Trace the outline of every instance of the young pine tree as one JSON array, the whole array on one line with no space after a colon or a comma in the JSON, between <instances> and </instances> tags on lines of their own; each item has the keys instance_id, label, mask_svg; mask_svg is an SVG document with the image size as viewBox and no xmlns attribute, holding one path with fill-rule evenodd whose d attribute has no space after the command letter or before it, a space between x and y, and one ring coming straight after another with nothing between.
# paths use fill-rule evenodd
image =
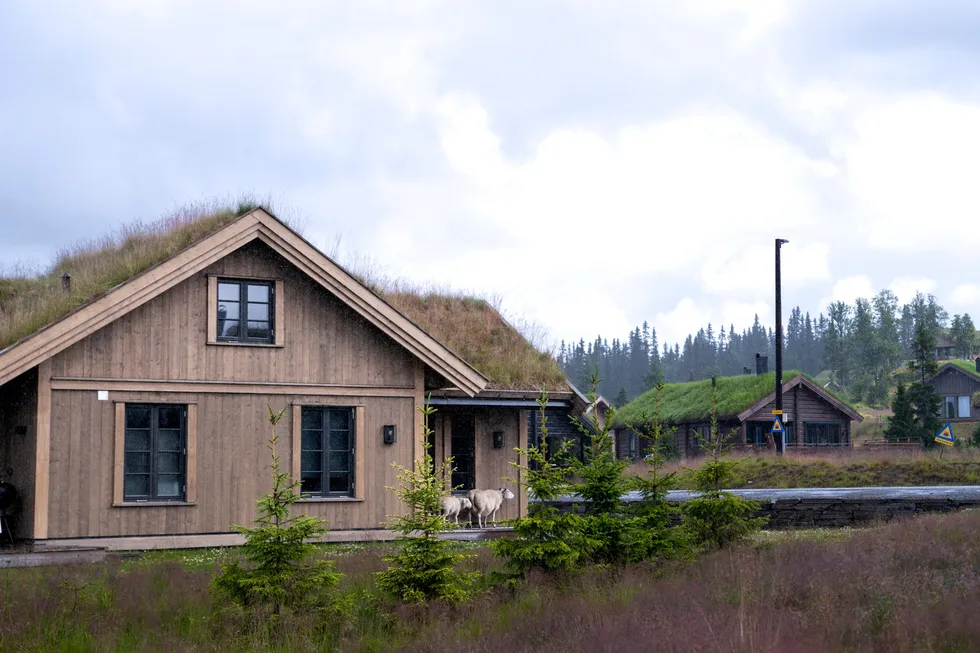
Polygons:
<instances>
[{"instance_id":1,"label":"young pine tree","mask_svg":"<svg viewBox=\"0 0 980 653\"><path fill-rule=\"evenodd\" d=\"M904 384L899 383L892 401L893 416L889 420L888 426L885 431L885 437L889 440L911 439L919 437L918 432L918 427L915 420L915 411L909 394Z\"/></svg>"},{"instance_id":2,"label":"young pine tree","mask_svg":"<svg viewBox=\"0 0 980 653\"><path fill-rule=\"evenodd\" d=\"M767 518L753 517L761 508L757 502L744 499L723 489L731 485L738 462L725 457L731 447L723 442L723 437L719 432L717 418L717 398L713 391L713 406L710 421L710 440L701 439L700 447L709 457L697 468L689 471L699 496L687 502L683 510L683 524L696 544L708 548L721 548L744 538L761 528Z\"/></svg>"},{"instance_id":3,"label":"young pine tree","mask_svg":"<svg viewBox=\"0 0 980 653\"><path fill-rule=\"evenodd\" d=\"M391 526L398 534L398 552L383 557L389 568L376 574L378 588L389 597L408 603L418 603L433 599L454 603L463 601L470 596L476 575L457 573L456 568L461 561L474 556L460 553L455 543L439 538L440 533L454 528L442 515L442 499L446 494L447 479L451 474L452 459L446 460L439 468L435 468L431 454L426 447L423 457L415 462L414 469L408 469L397 464L392 464L398 471L399 487L387 489L395 490L408 513L395 517ZM424 414L423 429L426 440L432 432L427 421L436 410L427 405L417 409Z\"/></svg>"},{"instance_id":4,"label":"young pine tree","mask_svg":"<svg viewBox=\"0 0 980 653\"><path fill-rule=\"evenodd\" d=\"M299 499L299 482L291 479L288 473L280 471L280 459L276 450L278 439L276 427L287 409L276 412L269 407L269 420L273 434L267 444L273 458L268 468L272 471L273 489L258 500L259 516L252 527L235 525L234 529L245 537L245 542L241 549L249 564L244 566L240 560L223 565L222 570L212 581L212 587L240 606L269 606L273 615L279 615L282 608L318 608L327 606L332 598L332 591L343 576L334 570L333 561L319 560L311 563L307 561L316 551L316 547L308 541L323 534L326 529L322 520L307 515L289 516L289 507Z\"/></svg>"},{"instance_id":5,"label":"young pine tree","mask_svg":"<svg viewBox=\"0 0 980 653\"><path fill-rule=\"evenodd\" d=\"M548 572L570 572L590 553L592 547L584 535L584 519L579 515L559 512L551 503L569 491L568 468L555 463L565 458L570 444L567 440L552 456L548 457L547 393L543 392L538 401L541 418L540 437L536 445L515 449L520 457L526 459L526 463L510 463L518 470L519 482L534 501L529 504L527 516L511 521L515 537L492 540L491 545L495 555L507 559L506 566L511 575L523 578L532 568Z\"/></svg>"}]
</instances>

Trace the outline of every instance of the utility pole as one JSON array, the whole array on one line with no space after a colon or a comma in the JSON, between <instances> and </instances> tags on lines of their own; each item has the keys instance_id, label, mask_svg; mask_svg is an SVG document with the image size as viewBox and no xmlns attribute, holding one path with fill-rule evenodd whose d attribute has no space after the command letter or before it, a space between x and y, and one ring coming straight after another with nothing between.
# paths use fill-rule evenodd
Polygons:
<instances>
[{"instance_id":1,"label":"utility pole","mask_svg":"<svg viewBox=\"0 0 980 653\"><path fill-rule=\"evenodd\" d=\"M783 406L782 383L783 361L782 355L783 345L783 339L781 309L781 264L780 255L781 245L788 243L788 240L777 238L775 242L775 318L776 322L775 337L776 341L775 346L776 361L775 365L776 371L775 405L779 422L784 422L782 411ZM780 453L784 452L786 440L785 431L785 423L783 423L784 430L781 436L782 446L778 448Z\"/></svg>"}]
</instances>

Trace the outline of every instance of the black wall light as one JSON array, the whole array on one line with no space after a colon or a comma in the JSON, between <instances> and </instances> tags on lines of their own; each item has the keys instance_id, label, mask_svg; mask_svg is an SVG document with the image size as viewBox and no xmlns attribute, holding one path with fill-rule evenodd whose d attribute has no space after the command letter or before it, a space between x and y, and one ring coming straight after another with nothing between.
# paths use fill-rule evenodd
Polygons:
<instances>
[{"instance_id":1,"label":"black wall light","mask_svg":"<svg viewBox=\"0 0 980 653\"><path fill-rule=\"evenodd\" d=\"M387 445L395 444L396 440L396 425L383 425L383 443Z\"/></svg>"},{"instance_id":2,"label":"black wall light","mask_svg":"<svg viewBox=\"0 0 980 653\"><path fill-rule=\"evenodd\" d=\"M495 431L492 433L493 449L499 449L503 448L503 435L504 435L502 431Z\"/></svg>"}]
</instances>

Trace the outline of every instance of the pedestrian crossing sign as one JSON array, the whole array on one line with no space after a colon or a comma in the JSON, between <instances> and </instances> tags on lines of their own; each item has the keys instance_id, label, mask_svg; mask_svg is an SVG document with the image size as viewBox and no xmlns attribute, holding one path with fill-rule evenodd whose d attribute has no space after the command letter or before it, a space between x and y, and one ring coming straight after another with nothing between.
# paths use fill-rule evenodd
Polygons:
<instances>
[{"instance_id":1,"label":"pedestrian crossing sign","mask_svg":"<svg viewBox=\"0 0 980 653\"><path fill-rule=\"evenodd\" d=\"M948 422L941 431L936 435L935 440L937 442L949 446L953 446L956 437L952 433L950 424Z\"/></svg>"},{"instance_id":2,"label":"pedestrian crossing sign","mask_svg":"<svg viewBox=\"0 0 980 653\"><path fill-rule=\"evenodd\" d=\"M775 434L780 434L784 432L783 426L778 415L774 419L773 426L772 424L771 432Z\"/></svg>"}]
</instances>

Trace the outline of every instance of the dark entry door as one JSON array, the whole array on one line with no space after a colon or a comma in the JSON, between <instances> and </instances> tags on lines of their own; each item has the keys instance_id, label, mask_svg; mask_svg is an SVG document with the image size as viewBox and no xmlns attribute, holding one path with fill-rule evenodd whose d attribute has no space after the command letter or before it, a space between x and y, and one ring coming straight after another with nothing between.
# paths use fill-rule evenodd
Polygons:
<instances>
[{"instance_id":1,"label":"dark entry door","mask_svg":"<svg viewBox=\"0 0 980 653\"><path fill-rule=\"evenodd\" d=\"M453 458L452 487L466 491L475 488L475 419L473 415L452 415L451 420L451 431L450 454Z\"/></svg>"}]
</instances>

